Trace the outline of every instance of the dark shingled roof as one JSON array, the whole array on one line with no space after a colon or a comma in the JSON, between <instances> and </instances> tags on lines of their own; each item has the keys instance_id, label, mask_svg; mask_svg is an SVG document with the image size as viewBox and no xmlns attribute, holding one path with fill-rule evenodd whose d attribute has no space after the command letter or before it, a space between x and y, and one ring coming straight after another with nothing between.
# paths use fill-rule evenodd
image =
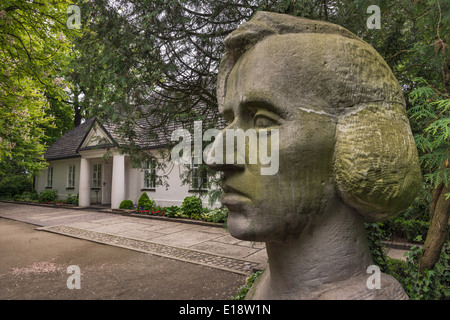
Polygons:
<instances>
[{"instance_id":1,"label":"dark shingled roof","mask_svg":"<svg viewBox=\"0 0 450 320\"><path fill-rule=\"evenodd\" d=\"M81 144L85 138L93 124L96 118L91 118L86 121L68 132L62 137L46 149L44 156L46 160L54 160L68 158L80 157L78 150Z\"/></svg>"},{"instance_id":2,"label":"dark shingled roof","mask_svg":"<svg viewBox=\"0 0 450 320\"><path fill-rule=\"evenodd\" d=\"M129 143L121 134L117 128L117 125L112 123L105 123L101 124L94 116L67 133L48 148L44 156L46 160L53 160L80 157L79 151L82 144L95 122L97 122L110 138L114 140L114 144L125 145ZM175 122L174 121L164 126L157 127L156 119L149 118L137 121L136 126L136 131L135 143L143 148L160 148L170 144L170 138L173 131L179 128L185 128L192 132L193 121L187 123ZM203 130L213 125L218 129L222 130L225 126L223 118L219 117L218 122L211 121L214 115L207 115L203 123ZM107 148L111 144L102 146Z\"/></svg>"}]
</instances>

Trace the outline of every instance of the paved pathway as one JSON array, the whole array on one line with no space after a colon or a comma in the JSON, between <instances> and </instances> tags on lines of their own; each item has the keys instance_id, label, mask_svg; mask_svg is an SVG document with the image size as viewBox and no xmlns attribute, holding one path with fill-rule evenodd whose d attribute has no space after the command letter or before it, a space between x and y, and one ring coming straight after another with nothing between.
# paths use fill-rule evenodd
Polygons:
<instances>
[{"instance_id":1,"label":"paved pathway","mask_svg":"<svg viewBox=\"0 0 450 320\"><path fill-rule=\"evenodd\" d=\"M74 209L3 202L0 202L0 217L11 219L37 225L37 230L51 232L96 242L125 248L188 262L200 264L241 274L248 274L265 268L267 261L267 256L263 243L254 243L233 238L226 230L217 226L208 226L163 219L156 219L133 217L116 214L109 210L89 209Z\"/></svg>"}]
</instances>

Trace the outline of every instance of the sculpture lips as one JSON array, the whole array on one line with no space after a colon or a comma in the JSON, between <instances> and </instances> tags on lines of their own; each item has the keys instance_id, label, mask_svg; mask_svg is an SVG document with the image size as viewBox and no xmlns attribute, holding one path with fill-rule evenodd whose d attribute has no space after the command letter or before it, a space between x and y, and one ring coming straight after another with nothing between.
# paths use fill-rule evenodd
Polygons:
<instances>
[{"instance_id":1,"label":"sculpture lips","mask_svg":"<svg viewBox=\"0 0 450 320\"><path fill-rule=\"evenodd\" d=\"M242 192L234 188L227 184L224 184L222 188L225 194L235 194L243 196L248 198L248 196Z\"/></svg>"},{"instance_id":2,"label":"sculpture lips","mask_svg":"<svg viewBox=\"0 0 450 320\"><path fill-rule=\"evenodd\" d=\"M221 202L228 207L231 207L244 204L251 204L251 200L248 196L241 192L233 188L228 185L224 185L223 187L224 193L221 198Z\"/></svg>"}]
</instances>

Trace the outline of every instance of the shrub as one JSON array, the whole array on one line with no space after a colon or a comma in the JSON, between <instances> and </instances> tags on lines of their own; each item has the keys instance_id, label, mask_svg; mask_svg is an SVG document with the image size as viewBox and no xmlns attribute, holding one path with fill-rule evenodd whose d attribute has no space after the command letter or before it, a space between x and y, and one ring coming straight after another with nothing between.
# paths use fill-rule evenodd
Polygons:
<instances>
[{"instance_id":1,"label":"shrub","mask_svg":"<svg viewBox=\"0 0 450 320\"><path fill-rule=\"evenodd\" d=\"M24 200L31 200L31 193L32 192L26 191L22 193L21 199Z\"/></svg>"},{"instance_id":2,"label":"shrub","mask_svg":"<svg viewBox=\"0 0 450 320\"><path fill-rule=\"evenodd\" d=\"M402 217L397 218L392 220L385 223L383 229L392 236L394 236L406 239L410 242L416 242L416 239L420 238L425 239L428 231L429 225L429 221L413 220L408 220Z\"/></svg>"},{"instance_id":3,"label":"shrub","mask_svg":"<svg viewBox=\"0 0 450 320\"><path fill-rule=\"evenodd\" d=\"M155 206L155 201L151 200L148 196L146 192L143 192L138 201L138 209L145 210L153 210Z\"/></svg>"},{"instance_id":4,"label":"shrub","mask_svg":"<svg viewBox=\"0 0 450 320\"><path fill-rule=\"evenodd\" d=\"M56 201L58 198L58 194L56 190L43 190L39 195L39 199L38 197L39 202L46 203Z\"/></svg>"},{"instance_id":5,"label":"shrub","mask_svg":"<svg viewBox=\"0 0 450 320\"><path fill-rule=\"evenodd\" d=\"M180 218L191 218L185 214L184 213L182 209L180 209L176 212L175 217Z\"/></svg>"},{"instance_id":6,"label":"shrub","mask_svg":"<svg viewBox=\"0 0 450 320\"><path fill-rule=\"evenodd\" d=\"M34 189L30 192L30 198L31 200L35 200L35 201L39 200L39 196L38 192Z\"/></svg>"},{"instance_id":7,"label":"shrub","mask_svg":"<svg viewBox=\"0 0 450 320\"><path fill-rule=\"evenodd\" d=\"M6 192L2 194L0 194L0 199L7 200L11 200L9 199L13 198L11 193L10 192Z\"/></svg>"},{"instance_id":8,"label":"shrub","mask_svg":"<svg viewBox=\"0 0 450 320\"><path fill-rule=\"evenodd\" d=\"M14 200L17 201L25 201L30 202L37 201L39 198L39 196L35 189L31 191L26 191L21 194L17 194L14 196Z\"/></svg>"},{"instance_id":9,"label":"shrub","mask_svg":"<svg viewBox=\"0 0 450 320\"><path fill-rule=\"evenodd\" d=\"M130 200L124 200L120 203L119 208L122 209L132 209L133 207L133 202Z\"/></svg>"},{"instance_id":10,"label":"shrub","mask_svg":"<svg viewBox=\"0 0 450 320\"><path fill-rule=\"evenodd\" d=\"M203 219L209 222L217 223L226 221L228 216L228 209L226 208L216 208L212 210L205 210L202 215Z\"/></svg>"},{"instance_id":11,"label":"shrub","mask_svg":"<svg viewBox=\"0 0 450 320\"><path fill-rule=\"evenodd\" d=\"M78 196L74 196L70 193L68 193L65 200L64 199L64 203L68 204L77 205L78 205Z\"/></svg>"},{"instance_id":12,"label":"shrub","mask_svg":"<svg viewBox=\"0 0 450 320\"><path fill-rule=\"evenodd\" d=\"M418 261L419 257L422 253L422 247L414 246L408 254L406 262L397 262L391 265L390 274L396 278L402 285L411 300L441 300L450 298L450 241L447 241L442 250L440 258L432 270L425 270L422 274L418 268L419 264Z\"/></svg>"},{"instance_id":13,"label":"shrub","mask_svg":"<svg viewBox=\"0 0 450 320\"><path fill-rule=\"evenodd\" d=\"M194 196L190 196L185 198L183 202L181 207L183 211L184 214L188 217L192 219L201 219L202 210L203 210L202 206L202 202L198 197Z\"/></svg>"},{"instance_id":14,"label":"shrub","mask_svg":"<svg viewBox=\"0 0 450 320\"><path fill-rule=\"evenodd\" d=\"M178 211L182 210L177 206L170 206L165 208L166 214L169 217L175 217L175 216L178 212Z\"/></svg>"},{"instance_id":15,"label":"shrub","mask_svg":"<svg viewBox=\"0 0 450 320\"><path fill-rule=\"evenodd\" d=\"M17 174L13 174L4 176L0 180L0 195L22 195L26 191L31 191L33 188L33 181L31 175Z\"/></svg>"}]
</instances>

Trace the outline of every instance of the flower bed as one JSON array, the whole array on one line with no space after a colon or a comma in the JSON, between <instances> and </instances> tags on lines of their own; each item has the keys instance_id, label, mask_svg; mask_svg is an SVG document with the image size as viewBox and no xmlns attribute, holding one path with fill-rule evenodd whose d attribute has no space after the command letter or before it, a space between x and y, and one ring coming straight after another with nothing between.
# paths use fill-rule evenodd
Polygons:
<instances>
[{"instance_id":1,"label":"flower bed","mask_svg":"<svg viewBox=\"0 0 450 320\"><path fill-rule=\"evenodd\" d=\"M157 216L166 216L166 211L162 210L155 210L157 211L151 210L134 210L133 212L140 214L152 215Z\"/></svg>"},{"instance_id":2,"label":"flower bed","mask_svg":"<svg viewBox=\"0 0 450 320\"><path fill-rule=\"evenodd\" d=\"M180 207L176 206L165 207L157 206L155 201L147 198L145 192L140 198L137 204L133 204L132 200L123 200L119 207L126 212L141 215L157 216L173 218L181 218L200 221L218 223L225 223L228 216L228 209L224 208L219 208L211 209L202 207L200 199L193 196L186 197L183 203Z\"/></svg>"}]
</instances>

